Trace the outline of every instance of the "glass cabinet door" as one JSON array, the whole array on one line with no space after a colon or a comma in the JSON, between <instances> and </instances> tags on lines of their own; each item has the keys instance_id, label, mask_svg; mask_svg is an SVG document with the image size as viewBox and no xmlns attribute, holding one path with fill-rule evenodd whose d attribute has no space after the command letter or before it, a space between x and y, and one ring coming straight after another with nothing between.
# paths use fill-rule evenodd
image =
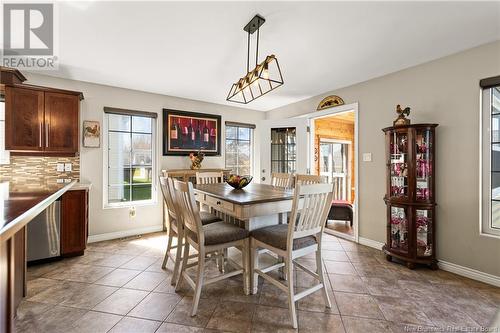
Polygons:
<instances>
[{"instance_id":1,"label":"glass cabinet door","mask_svg":"<svg viewBox=\"0 0 500 333\"><path fill-rule=\"evenodd\" d=\"M431 190L432 186L431 182L433 177L432 162L433 158L432 153L432 131L426 129L416 131L415 149L416 159L416 199L420 201L429 201L432 196Z\"/></svg>"},{"instance_id":2,"label":"glass cabinet door","mask_svg":"<svg viewBox=\"0 0 500 333\"><path fill-rule=\"evenodd\" d=\"M408 132L392 132L390 140L390 175L391 179L390 188L390 193L391 197L408 197L408 186L409 182L408 177Z\"/></svg>"},{"instance_id":3,"label":"glass cabinet door","mask_svg":"<svg viewBox=\"0 0 500 333\"><path fill-rule=\"evenodd\" d=\"M392 206L390 206L390 235L391 243L390 245L391 249L400 252L408 253L408 213L407 208Z\"/></svg>"},{"instance_id":4,"label":"glass cabinet door","mask_svg":"<svg viewBox=\"0 0 500 333\"><path fill-rule=\"evenodd\" d=\"M271 172L284 173L294 173L296 170L296 128L271 128Z\"/></svg>"},{"instance_id":5,"label":"glass cabinet door","mask_svg":"<svg viewBox=\"0 0 500 333\"><path fill-rule=\"evenodd\" d=\"M433 221L432 210L424 209L415 209L415 225L416 229L417 239L416 249L418 257L424 257L432 255L432 246L433 248L432 239L432 225Z\"/></svg>"}]
</instances>

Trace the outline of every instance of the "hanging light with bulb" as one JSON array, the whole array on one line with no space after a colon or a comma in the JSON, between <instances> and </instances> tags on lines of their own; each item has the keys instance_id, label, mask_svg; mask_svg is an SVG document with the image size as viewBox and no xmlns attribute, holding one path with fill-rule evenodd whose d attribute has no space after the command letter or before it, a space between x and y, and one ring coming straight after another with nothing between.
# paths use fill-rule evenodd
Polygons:
<instances>
[{"instance_id":1,"label":"hanging light with bulb","mask_svg":"<svg viewBox=\"0 0 500 333\"><path fill-rule=\"evenodd\" d=\"M246 104L263 95L275 89L284 83L282 75L278 61L275 55L268 55L263 62L258 63L260 28L266 20L257 14L244 28L247 33L247 74L239 79L236 83L232 84L230 91L226 99L228 101L239 103ZM255 68L250 71L250 36L257 31L256 42Z\"/></svg>"}]
</instances>

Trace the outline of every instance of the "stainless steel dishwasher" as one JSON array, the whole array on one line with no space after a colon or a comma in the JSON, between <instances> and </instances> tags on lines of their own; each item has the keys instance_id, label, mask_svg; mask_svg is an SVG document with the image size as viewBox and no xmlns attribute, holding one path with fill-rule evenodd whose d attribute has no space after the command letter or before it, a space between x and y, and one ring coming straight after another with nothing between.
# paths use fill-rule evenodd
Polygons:
<instances>
[{"instance_id":1,"label":"stainless steel dishwasher","mask_svg":"<svg viewBox=\"0 0 500 333\"><path fill-rule=\"evenodd\" d=\"M58 199L32 220L27 226L27 261L33 261L60 256L60 199Z\"/></svg>"}]
</instances>

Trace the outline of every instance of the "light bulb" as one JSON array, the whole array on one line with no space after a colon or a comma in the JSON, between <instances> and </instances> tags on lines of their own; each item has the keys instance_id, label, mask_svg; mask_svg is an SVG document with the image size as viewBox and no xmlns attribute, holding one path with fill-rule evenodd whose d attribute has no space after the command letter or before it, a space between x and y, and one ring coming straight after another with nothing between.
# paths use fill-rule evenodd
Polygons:
<instances>
[{"instance_id":1,"label":"light bulb","mask_svg":"<svg viewBox=\"0 0 500 333\"><path fill-rule=\"evenodd\" d=\"M264 67L262 73L262 78L268 80L269 78L269 73L268 64L266 63L265 62Z\"/></svg>"}]
</instances>

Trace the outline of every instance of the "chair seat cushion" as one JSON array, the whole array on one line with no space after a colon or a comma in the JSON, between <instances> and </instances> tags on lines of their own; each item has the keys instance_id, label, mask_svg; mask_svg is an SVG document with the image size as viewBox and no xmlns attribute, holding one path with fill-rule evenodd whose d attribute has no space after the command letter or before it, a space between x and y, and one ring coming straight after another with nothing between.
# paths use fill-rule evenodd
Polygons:
<instances>
[{"instance_id":1,"label":"chair seat cushion","mask_svg":"<svg viewBox=\"0 0 500 333\"><path fill-rule=\"evenodd\" d=\"M235 225L221 221L217 222L214 222L203 226L204 233L205 237L205 245L215 245L227 243L244 239L248 237L249 233L248 231ZM197 242L197 236L193 231L187 230L190 236L193 240Z\"/></svg>"},{"instance_id":2,"label":"chair seat cushion","mask_svg":"<svg viewBox=\"0 0 500 333\"><path fill-rule=\"evenodd\" d=\"M286 251L287 247L288 225L280 224L257 229L250 232L250 236L262 242L272 246ZM316 238L312 236L307 236L300 238L294 239L293 244L293 250L297 250L308 246L316 244Z\"/></svg>"},{"instance_id":3,"label":"chair seat cushion","mask_svg":"<svg viewBox=\"0 0 500 333\"><path fill-rule=\"evenodd\" d=\"M208 212L202 211L200 211L200 216L202 224L205 225L216 222L222 221L221 219L214 215Z\"/></svg>"}]
</instances>

